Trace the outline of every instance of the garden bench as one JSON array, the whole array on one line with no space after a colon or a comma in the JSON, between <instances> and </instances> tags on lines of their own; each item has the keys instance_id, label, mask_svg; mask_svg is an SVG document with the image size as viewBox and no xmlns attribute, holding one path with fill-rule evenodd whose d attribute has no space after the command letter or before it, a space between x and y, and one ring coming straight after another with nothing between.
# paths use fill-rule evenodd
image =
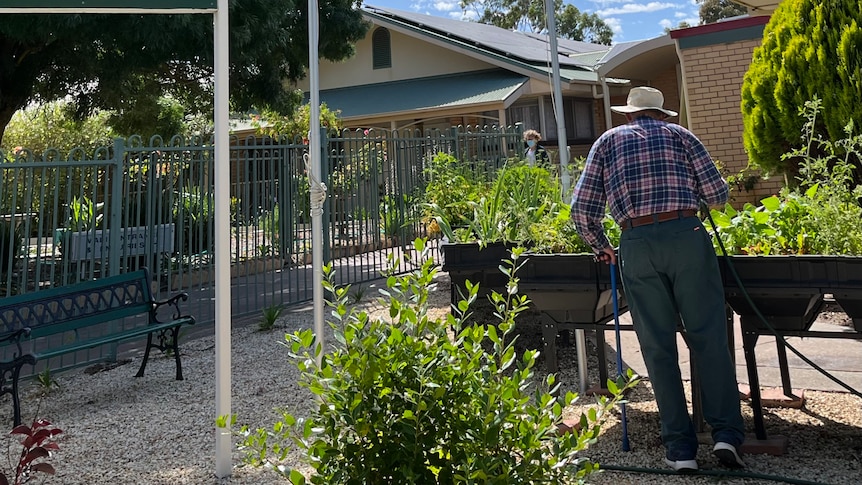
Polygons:
<instances>
[{"instance_id":1,"label":"garden bench","mask_svg":"<svg viewBox=\"0 0 862 485\"><path fill-rule=\"evenodd\" d=\"M0 395L9 394L12 398L15 425L20 424L19 377L23 366L90 349L146 336L147 343L137 377L143 376L151 349L173 352L176 363L176 380L183 380L178 340L180 326L195 324L195 318L181 313L178 301L188 299L188 293L180 293L166 300L156 301L153 297L149 272L146 267L136 271L66 286L0 299L0 361ZM29 349L25 352L23 343L29 343ZM160 309L171 315L159 315Z\"/></svg>"}]
</instances>

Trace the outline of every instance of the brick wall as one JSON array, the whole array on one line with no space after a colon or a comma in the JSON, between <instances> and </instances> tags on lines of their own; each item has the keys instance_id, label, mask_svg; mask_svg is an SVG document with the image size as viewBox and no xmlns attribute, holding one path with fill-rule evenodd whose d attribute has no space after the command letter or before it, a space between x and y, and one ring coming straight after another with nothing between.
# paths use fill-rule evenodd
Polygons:
<instances>
[{"instance_id":1,"label":"brick wall","mask_svg":"<svg viewBox=\"0 0 862 485\"><path fill-rule=\"evenodd\" d=\"M760 39L710 45L682 50L682 63L686 76L688 93L690 129L704 142L712 157L722 163L727 175L737 174L748 166L748 158L743 145L743 124L741 110L741 91L742 81L751 61L753 49L760 45ZM734 188L733 205L740 206L746 202L755 203L764 197L777 192L784 184L784 178L774 176L767 180L759 179L752 191Z\"/></svg>"}]
</instances>

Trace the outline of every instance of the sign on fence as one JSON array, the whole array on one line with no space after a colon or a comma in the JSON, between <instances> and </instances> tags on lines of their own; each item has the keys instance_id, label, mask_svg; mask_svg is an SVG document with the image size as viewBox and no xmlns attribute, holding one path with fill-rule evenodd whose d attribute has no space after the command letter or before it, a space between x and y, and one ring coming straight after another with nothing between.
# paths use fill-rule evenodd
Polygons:
<instances>
[{"instance_id":1,"label":"sign on fence","mask_svg":"<svg viewBox=\"0 0 862 485\"><path fill-rule=\"evenodd\" d=\"M122 256L134 256L146 254L149 245L154 253L170 253L174 251L174 242L175 224L154 225L150 234L150 226L144 226L123 228L120 237ZM104 252L110 252L110 230L96 230L92 231L76 232L70 234L70 260L75 261L98 259L102 258Z\"/></svg>"}]
</instances>

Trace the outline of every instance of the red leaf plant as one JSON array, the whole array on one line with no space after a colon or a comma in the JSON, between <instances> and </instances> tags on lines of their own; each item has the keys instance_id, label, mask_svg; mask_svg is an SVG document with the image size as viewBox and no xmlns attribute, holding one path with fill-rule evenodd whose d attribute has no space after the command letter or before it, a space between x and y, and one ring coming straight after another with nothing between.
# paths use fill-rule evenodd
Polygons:
<instances>
[{"instance_id":1,"label":"red leaf plant","mask_svg":"<svg viewBox=\"0 0 862 485\"><path fill-rule=\"evenodd\" d=\"M40 472L53 475L56 471L52 465L43 461L36 461L49 457L51 452L60 448L53 438L63 432L46 420L34 420L31 426L21 425L15 427L10 434L19 436L20 442L23 448L15 471L14 482L10 482L5 473L0 472L0 485L20 485L30 480L35 472Z\"/></svg>"}]
</instances>

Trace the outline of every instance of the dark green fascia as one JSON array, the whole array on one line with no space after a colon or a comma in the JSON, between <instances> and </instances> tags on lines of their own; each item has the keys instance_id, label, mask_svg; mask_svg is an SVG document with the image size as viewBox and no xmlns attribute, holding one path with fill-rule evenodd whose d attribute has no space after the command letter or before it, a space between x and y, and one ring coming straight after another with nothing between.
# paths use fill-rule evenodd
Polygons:
<instances>
[{"instance_id":1,"label":"dark green fascia","mask_svg":"<svg viewBox=\"0 0 862 485\"><path fill-rule=\"evenodd\" d=\"M728 30L700 35L695 35L684 37L677 39L682 50L713 45L737 42L741 41L758 39L762 38L763 31L766 24Z\"/></svg>"}]
</instances>

